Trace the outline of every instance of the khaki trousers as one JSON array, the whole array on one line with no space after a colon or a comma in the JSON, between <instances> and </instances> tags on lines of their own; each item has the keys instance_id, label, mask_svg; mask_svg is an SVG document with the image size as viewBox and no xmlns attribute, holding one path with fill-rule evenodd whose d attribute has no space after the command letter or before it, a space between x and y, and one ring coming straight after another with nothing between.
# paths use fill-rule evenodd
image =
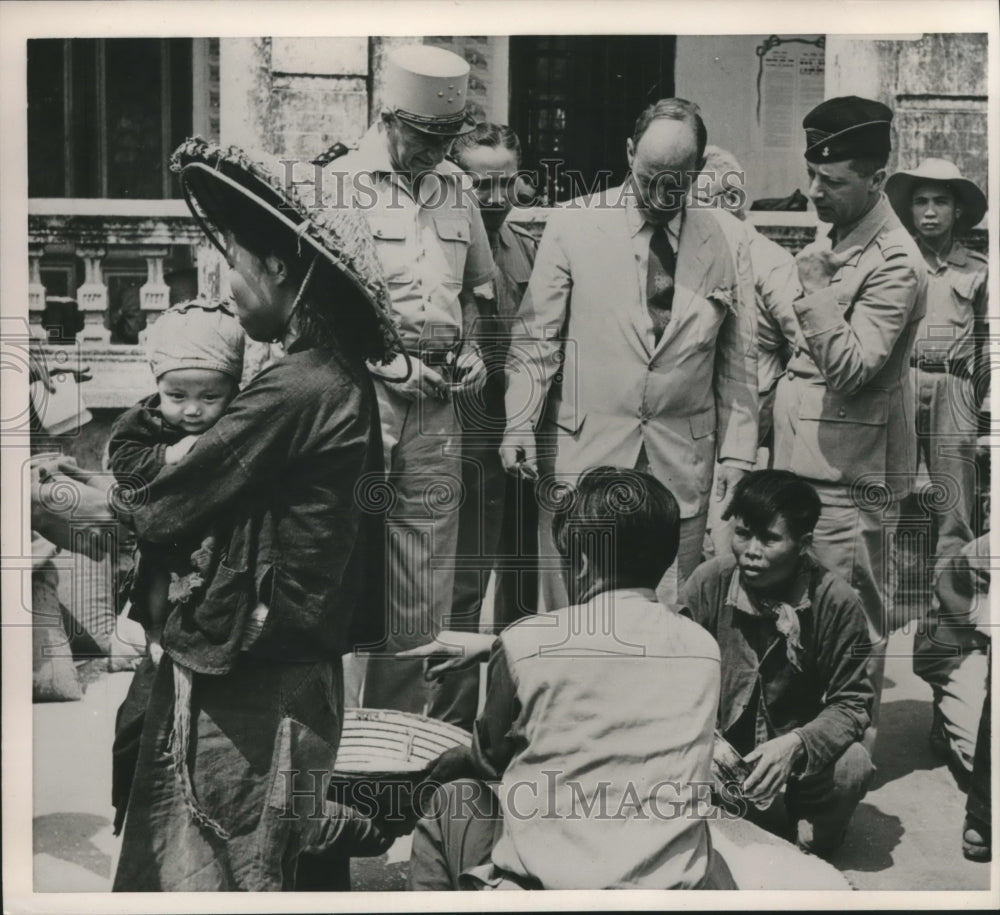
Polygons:
<instances>
[{"instance_id":1,"label":"khaki trousers","mask_svg":"<svg viewBox=\"0 0 1000 915\"><path fill-rule=\"evenodd\" d=\"M387 514L387 568L386 611L388 615L387 640L381 651L373 652L364 675L362 702L365 707L425 713L433 698L423 675L423 661L396 660L393 653L429 642L447 622L451 608L459 511L462 500L459 427L453 403L427 398L412 402L400 396L391 384L376 380L391 505ZM358 680L356 671L352 669L349 682Z\"/></svg>"}]
</instances>

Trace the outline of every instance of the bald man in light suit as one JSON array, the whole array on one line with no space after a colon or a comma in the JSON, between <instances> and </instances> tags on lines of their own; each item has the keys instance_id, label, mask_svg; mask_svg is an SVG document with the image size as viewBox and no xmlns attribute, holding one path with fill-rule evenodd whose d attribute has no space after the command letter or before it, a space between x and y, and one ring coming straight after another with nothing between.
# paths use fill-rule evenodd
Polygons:
<instances>
[{"instance_id":1,"label":"bald man in light suit","mask_svg":"<svg viewBox=\"0 0 1000 915\"><path fill-rule=\"evenodd\" d=\"M700 561L715 461L722 464L715 497L725 501L736 481L754 465L757 439L757 391L754 289L745 230L729 213L687 203L687 191L703 160L706 133L696 105L680 99L664 99L642 112L626 148L631 173L625 184L584 200L574 200L550 214L522 309L526 334L512 345L507 364L507 425L501 455L510 473L541 473L540 502L557 482L572 483L586 468L607 464L648 470L671 490L681 508L681 543L677 563L661 582L660 596L672 603L678 586ZM566 596L556 569L546 504L541 504L542 604L547 610L565 604Z\"/></svg>"}]
</instances>

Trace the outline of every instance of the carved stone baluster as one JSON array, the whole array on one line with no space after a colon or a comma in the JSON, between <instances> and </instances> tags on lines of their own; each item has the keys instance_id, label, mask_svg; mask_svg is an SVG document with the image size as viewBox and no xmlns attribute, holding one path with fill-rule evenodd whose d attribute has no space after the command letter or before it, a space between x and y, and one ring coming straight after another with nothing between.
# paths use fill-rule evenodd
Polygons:
<instances>
[{"instance_id":1,"label":"carved stone baluster","mask_svg":"<svg viewBox=\"0 0 1000 915\"><path fill-rule=\"evenodd\" d=\"M103 325L109 302L107 286L104 281L101 263L107 250L99 247L77 248L77 255L84 261L85 273L84 282L78 287L77 294L78 306L84 317L85 324L82 333L82 339L110 342L110 331Z\"/></svg>"},{"instance_id":2,"label":"carved stone baluster","mask_svg":"<svg viewBox=\"0 0 1000 915\"><path fill-rule=\"evenodd\" d=\"M41 278L40 268L41 258L44 253L44 247L40 245L29 245L29 273L28 296L29 318L36 321L40 320L40 314L44 311L46 291Z\"/></svg>"},{"instance_id":3,"label":"carved stone baluster","mask_svg":"<svg viewBox=\"0 0 1000 915\"><path fill-rule=\"evenodd\" d=\"M170 290L164 279L164 260L169 252L166 248L156 248L143 251L147 265L147 282L140 288L140 307L143 312L160 312L169 307L169 298Z\"/></svg>"}]
</instances>

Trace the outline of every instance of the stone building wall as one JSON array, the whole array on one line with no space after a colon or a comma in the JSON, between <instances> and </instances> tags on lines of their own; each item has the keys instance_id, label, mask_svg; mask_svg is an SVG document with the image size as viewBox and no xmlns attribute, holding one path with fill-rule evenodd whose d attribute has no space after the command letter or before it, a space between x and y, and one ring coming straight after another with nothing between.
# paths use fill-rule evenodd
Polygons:
<instances>
[{"instance_id":1,"label":"stone building wall","mask_svg":"<svg viewBox=\"0 0 1000 915\"><path fill-rule=\"evenodd\" d=\"M370 80L368 38L284 38L222 39L220 45L220 77L222 100L221 141L263 150L273 155L312 158L337 141L353 142L368 127Z\"/></svg>"},{"instance_id":2,"label":"stone building wall","mask_svg":"<svg viewBox=\"0 0 1000 915\"><path fill-rule=\"evenodd\" d=\"M469 99L488 117L496 114L499 99L506 103L506 71L499 40L485 36L472 37L274 38L227 38L221 40L219 76L221 100L220 135L223 142L261 149L274 155L313 157L337 141L353 146L367 128L383 105L383 71L386 52L397 46L424 42L454 51L464 57L471 66Z\"/></svg>"},{"instance_id":3,"label":"stone building wall","mask_svg":"<svg viewBox=\"0 0 1000 915\"><path fill-rule=\"evenodd\" d=\"M944 157L955 161L963 173L987 192L988 162L988 137L987 36L983 34L926 34L911 40L866 40L830 37L827 44L827 96L858 94L877 98L894 109L893 151L889 164L890 171L913 167L926 156Z\"/></svg>"}]
</instances>

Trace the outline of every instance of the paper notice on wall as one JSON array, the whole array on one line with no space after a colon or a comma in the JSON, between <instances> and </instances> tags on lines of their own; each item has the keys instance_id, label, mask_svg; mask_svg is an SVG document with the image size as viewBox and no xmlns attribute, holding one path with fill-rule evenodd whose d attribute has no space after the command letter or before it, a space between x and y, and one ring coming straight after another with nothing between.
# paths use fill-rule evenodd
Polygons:
<instances>
[{"instance_id":1,"label":"paper notice on wall","mask_svg":"<svg viewBox=\"0 0 1000 915\"><path fill-rule=\"evenodd\" d=\"M824 98L825 52L821 49L791 45L770 50L764 59L761 83L760 122L765 149L789 149L801 145L801 122L806 113Z\"/></svg>"},{"instance_id":2,"label":"paper notice on wall","mask_svg":"<svg viewBox=\"0 0 1000 915\"><path fill-rule=\"evenodd\" d=\"M825 99L825 51L818 48L814 49L810 48L800 52L796 84L796 109L804 115Z\"/></svg>"},{"instance_id":3,"label":"paper notice on wall","mask_svg":"<svg viewBox=\"0 0 1000 915\"><path fill-rule=\"evenodd\" d=\"M771 51L763 61L763 69L761 109L761 124L764 134L766 148L786 148L792 145L793 137L797 73L796 61L791 51L778 48Z\"/></svg>"}]
</instances>

